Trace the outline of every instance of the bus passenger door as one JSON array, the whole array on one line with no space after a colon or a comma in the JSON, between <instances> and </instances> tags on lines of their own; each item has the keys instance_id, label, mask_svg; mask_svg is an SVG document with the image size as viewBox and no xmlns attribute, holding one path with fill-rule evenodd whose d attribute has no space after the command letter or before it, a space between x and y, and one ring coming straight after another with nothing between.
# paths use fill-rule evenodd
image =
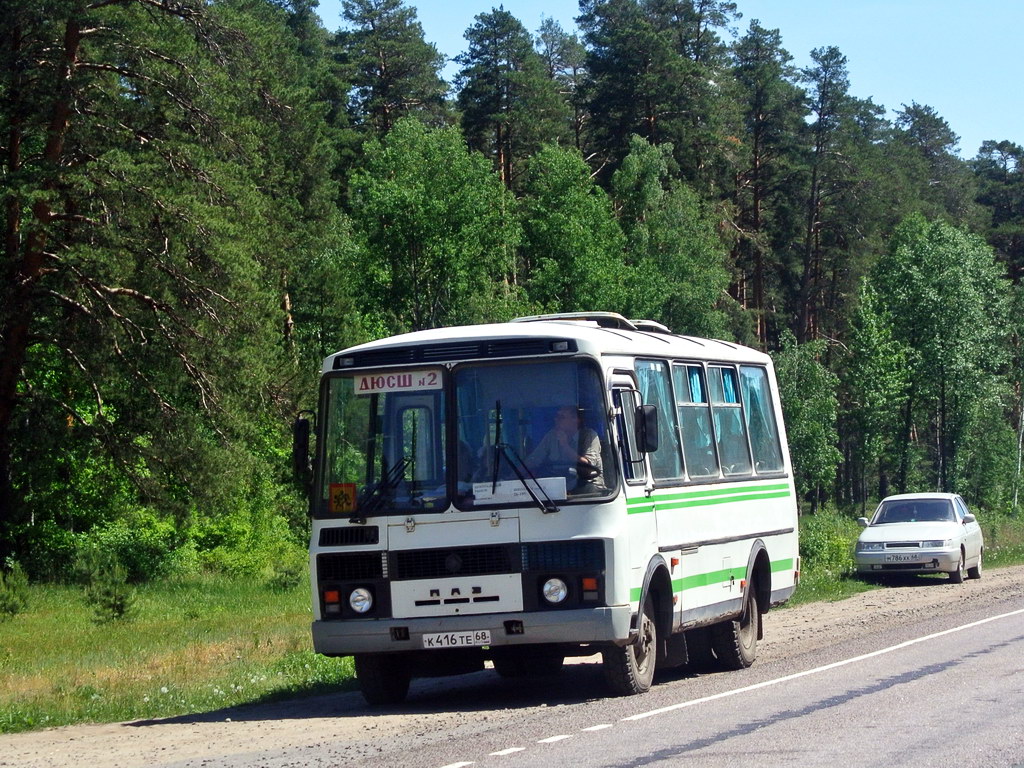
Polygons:
<instances>
[{"instance_id":1,"label":"bus passenger door","mask_svg":"<svg viewBox=\"0 0 1024 768\"><path fill-rule=\"evenodd\" d=\"M641 403L640 396L631 381L617 382L613 393L617 446L622 461L627 510L625 522L629 545L628 579L630 591L641 589L647 566L652 554L657 551L657 527L652 505L643 503L648 499L652 487L649 477L647 457L639 450L636 431L635 415ZM625 573L617 568L618 573L625 577Z\"/></svg>"}]
</instances>

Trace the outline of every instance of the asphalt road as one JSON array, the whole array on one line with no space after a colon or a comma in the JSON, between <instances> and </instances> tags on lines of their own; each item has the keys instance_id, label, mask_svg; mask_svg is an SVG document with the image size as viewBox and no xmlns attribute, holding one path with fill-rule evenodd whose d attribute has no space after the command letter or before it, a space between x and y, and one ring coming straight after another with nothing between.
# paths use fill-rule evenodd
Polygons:
<instances>
[{"instance_id":1,"label":"asphalt road","mask_svg":"<svg viewBox=\"0 0 1024 768\"><path fill-rule=\"evenodd\" d=\"M567 665L560 675L544 681L506 681L490 671L452 678L415 680L405 705L370 709L357 692L337 693L155 720L75 726L0 737L0 768L299 768L376 767L443 768L606 767L662 765L854 768L858 766L1024 766L1024 566L987 571L983 580L954 585L941 580L910 580L834 603L807 604L768 613L756 663L746 671L660 677L649 694L610 699L597 660Z\"/></svg>"},{"instance_id":2,"label":"asphalt road","mask_svg":"<svg viewBox=\"0 0 1024 768\"><path fill-rule=\"evenodd\" d=\"M616 768L659 765L736 766L925 766L954 765L1005 766L1024 765L1024 608L998 615L983 611L918 624L813 654L736 673L682 680L659 687L636 708L637 699L607 701L591 706L562 707L546 713L532 713L514 726L453 739L430 749L412 749L390 756L389 764L430 768L586 766ZM565 682L570 686L585 685L583 672L574 672Z\"/></svg>"}]
</instances>

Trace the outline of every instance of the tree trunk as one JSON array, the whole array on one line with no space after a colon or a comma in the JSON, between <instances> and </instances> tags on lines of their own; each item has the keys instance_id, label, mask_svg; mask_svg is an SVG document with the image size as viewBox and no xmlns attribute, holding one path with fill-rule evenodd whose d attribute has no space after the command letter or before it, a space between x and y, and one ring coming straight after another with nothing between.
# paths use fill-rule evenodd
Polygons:
<instances>
[{"instance_id":1,"label":"tree trunk","mask_svg":"<svg viewBox=\"0 0 1024 768\"><path fill-rule=\"evenodd\" d=\"M15 498L11 474L11 430L18 399L18 387L28 350L34 316L32 305L35 286L42 274L48 235L46 228L53 214L47 195L41 195L31 208L31 218L26 228L20 221L22 207L17 199L8 197L5 239L6 257L11 266L8 299L0 338L3 344L0 359L0 560L11 553L14 520ZM45 143L42 154L44 167L50 168L53 175L42 184L43 191L53 191L59 187L59 170L74 100L72 80L77 65L81 40L81 29L77 20L71 18L65 28L63 58L58 68ZM17 136L8 151L8 167L20 165L19 149L21 136ZM11 38L11 45L18 46L20 41L15 30ZM21 94L9 94L9 100L16 101ZM16 58L20 52L15 48L11 52ZM22 243L22 230L27 232ZM12 124L12 133L18 127Z\"/></svg>"}]
</instances>

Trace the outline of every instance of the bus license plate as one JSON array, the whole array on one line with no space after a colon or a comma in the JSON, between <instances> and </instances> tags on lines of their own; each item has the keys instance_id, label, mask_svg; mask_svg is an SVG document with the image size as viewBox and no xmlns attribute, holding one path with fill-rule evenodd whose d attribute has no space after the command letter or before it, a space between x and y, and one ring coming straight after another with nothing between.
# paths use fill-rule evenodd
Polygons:
<instances>
[{"instance_id":1,"label":"bus license plate","mask_svg":"<svg viewBox=\"0 0 1024 768\"><path fill-rule=\"evenodd\" d=\"M458 632L436 633L423 635L422 648L441 648L468 647L489 645L491 641L490 630L471 630Z\"/></svg>"}]
</instances>

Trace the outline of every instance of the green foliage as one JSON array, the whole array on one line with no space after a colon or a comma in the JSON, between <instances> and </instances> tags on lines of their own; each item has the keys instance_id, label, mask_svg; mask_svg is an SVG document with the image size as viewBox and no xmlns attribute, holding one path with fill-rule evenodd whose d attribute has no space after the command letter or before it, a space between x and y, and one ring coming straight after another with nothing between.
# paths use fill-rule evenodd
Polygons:
<instances>
[{"instance_id":1,"label":"green foliage","mask_svg":"<svg viewBox=\"0 0 1024 768\"><path fill-rule=\"evenodd\" d=\"M18 562L13 562L6 574L0 566L0 623L26 610L29 604L29 584L27 575Z\"/></svg>"},{"instance_id":2,"label":"green foliage","mask_svg":"<svg viewBox=\"0 0 1024 768\"><path fill-rule=\"evenodd\" d=\"M100 623L132 619L136 611L135 592L129 584L129 576L128 571L115 554L95 545L89 545L80 550L76 563L76 569L85 585L85 597L88 604L92 607L95 620Z\"/></svg>"},{"instance_id":3,"label":"green foliage","mask_svg":"<svg viewBox=\"0 0 1024 768\"><path fill-rule=\"evenodd\" d=\"M853 556L854 546L861 529L853 518L835 511L823 509L814 514L805 514L800 517L800 552L802 569L837 579L852 575L855 571L855 564Z\"/></svg>"},{"instance_id":4,"label":"green foliage","mask_svg":"<svg viewBox=\"0 0 1024 768\"><path fill-rule=\"evenodd\" d=\"M171 555L180 544L182 538L173 522L159 519L152 511L138 510L119 519L95 527L78 538L78 549L88 559L94 553L102 552L108 554L124 572L125 581L133 583L140 583L158 578L169 573Z\"/></svg>"},{"instance_id":5,"label":"green foliage","mask_svg":"<svg viewBox=\"0 0 1024 768\"><path fill-rule=\"evenodd\" d=\"M545 70L543 58L534 50L532 38L522 24L501 6L490 12L477 15L473 26L466 31L468 50L455 60L463 66L456 79L460 87L457 104L462 113L462 129L470 147L493 159L493 167L507 188L518 187L525 160L548 142L557 141L569 128L568 107L559 94L555 82Z\"/></svg>"},{"instance_id":6,"label":"green foliage","mask_svg":"<svg viewBox=\"0 0 1024 768\"><path fill-rule=\"evenodd\" d=\"M626 252L622 280L626 294L624 301L627 316L657 319L681 334L719 336L725 320L717 307L729 280L724 267L725 248L716 231L713 215L692 190L670 177L671 145L655 146L634 135L630 142L630 151L612 178L612 196L626 240Z\"/></svg>"},{"instance_id":7,"label":"green foliage","mask_svg":"<svg viewBox=\"0 0 1024 768\"><path fill-rule=\"evenodd\" d=\"M1024 517L1001 511L994 512L990 511L978 513L978 521L982 529L985 545L984 561L987 566L1012 565L1024 563Z\"/></svg>"},{"instance_id":8,"label":"green foliage","mask_svg":"<svg viewBox=\"0 0 1024 768\"><path fill-rule=\"evenodd\" d=\"M364 246L363 255L374 254L368 263L351 265L363 298L363 312L378 318L382 327L393 333L506 316L519 299L511 287L515 248L521 232L515 217L515 202L481 156L469 152L456 129L430 129L408 118L399 122L384 140L367 143L365 164L352 181L352 214L356 231Z\"/></svg>"},{"instance_id":9,"label":"green foliage","mask_svg":"<svg viewBox=\"0 0 1024 768\"><path fill-rule=\"evenodd\" d=\"M353 98L357 118L366 121L378 136L383 136L404 116L417 116L431 124L438 124L446 113L445 95L448 87L439 75L446 59L434 46L424 40L422 27L416 19L416 11L399 0L343 0L342 16L353 26L338 33L338 44L344 53L345 63L352 71Z\"/></svg>"},{"instance_id":10,"label":"green foliage","mask_svg":"<svg viewBox=\"0 0 1024 768\"><path fill-rule=\"evenodd\" d=\"M595 306L611 311L623 311L626 304L621 285L624 238L612 211L607 195L592 182L589 169L578 152L548 145L531 158L522 204L523 242L521 248L528 297L546 311L585 311Z\"/></svg>"},{"instance_id":11,"label":"green foliage","mask_svg":"<svg viewBox=\"0 0 1024 768\"><path fill-rule=\"evenodd\" d=\"M837 448L838 436L836 429L838 403L836 395L837 377L821 363L820 358L825 349L823 342L796 343L795 337L784 336L782 350L773 356L779 383L780 398L787 425L788 441L798 493L803 498L809 498L816 508L823 487L831 485L841 456Z\"/></svg>"},{"instance_id":12,"label":"green foliage","mask_svg":"<svg viewBox=\"0 0 1024 768\"><path fill-rule=\"evenodd\" d=\"M912 471L910 451L916 441L926 453L929 465L920 469L934 486L953 491L967 486L971 447L987 439L978 430L998 405L999 375L1007 359L1008 291L990 250L981 240L941 222L928 222L919 216L908 218L895 232L889 253L880 259L870 277L877 293L879 308L891 318L892 337L905 348L909 370L904 416L892 440L905 447L896 470L899 489L907 488Z\"/></svg>"}]
</instances>

